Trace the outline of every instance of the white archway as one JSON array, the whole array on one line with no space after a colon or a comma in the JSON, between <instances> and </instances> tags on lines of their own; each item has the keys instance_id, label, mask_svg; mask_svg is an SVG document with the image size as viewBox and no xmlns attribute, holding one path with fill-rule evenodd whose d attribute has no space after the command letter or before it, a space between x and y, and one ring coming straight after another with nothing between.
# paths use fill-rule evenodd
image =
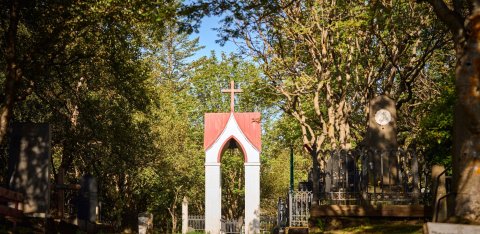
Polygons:
<instances>
[{"instance_id":1,"label":"white archway","mask_svg":"<svg viewBox=\"0 0 480 234\"><path fill-rule=\"evenodd\" d=\"M261 144L260 113L232 113L209 113L205 114L205 129L204 136L205 158L205 233L219 234L221 227L221 180L220 161L222 152L230 140L234 139L239 147L244 152L245 182L245 233L250 234L259 233L260 225L260 152Z\"/></svg>"}]
</instances>

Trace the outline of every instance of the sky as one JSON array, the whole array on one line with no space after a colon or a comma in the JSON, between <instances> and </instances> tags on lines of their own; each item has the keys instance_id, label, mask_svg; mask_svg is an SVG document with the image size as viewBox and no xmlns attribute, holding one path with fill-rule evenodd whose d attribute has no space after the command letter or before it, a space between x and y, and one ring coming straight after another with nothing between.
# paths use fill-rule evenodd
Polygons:
<instances>
[{"instance_id":1,"label":"sky","mask_svg":"<svg viewBox=\"0 0 480 234\"><path fill-rule=\"evenodd\" d=\"M213 50L218 57L223 51L227 54L231 53L236 51L236 45L232 42L228 42L223 46L215 42L219 38L216 31L212 29L220 27L220 18L216 16L211 17L206 17L202 19L201 25L199 29L199 33L194 33L190 35L191 40L199 36L199 44L206 47L199 51L198 51L196 55L192 58L195 59L199 58L203 56L210 56L210 52Z\"/></svg>"}]
</instances>

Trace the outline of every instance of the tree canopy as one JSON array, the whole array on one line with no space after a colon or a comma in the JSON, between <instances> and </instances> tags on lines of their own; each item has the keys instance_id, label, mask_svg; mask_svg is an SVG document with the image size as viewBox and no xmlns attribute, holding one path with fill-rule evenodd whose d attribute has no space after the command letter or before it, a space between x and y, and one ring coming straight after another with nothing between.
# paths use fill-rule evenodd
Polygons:
<instances>
[{"instance_id":1,"label":"tree canopy","mask_svg":"<svg viewBox=\"0 0 480 234\"><path fill-rule=\"evenodd\" d=\"M454 166L455 187L461 190L466 184L474 186L477 180L460 175L470 173L479 144L478 76L472 68L477 55L478 1L412 1L404 0L382 1L299 0L247 1L200 0L196 1L53 1L31 1L8 0L0 2L0 86L0 153L1 183L7 183L9 126L15 122L44 122L52 125L52 182L64 174L68 182L75 183L82 174L92 174L98 179L104 219L117 228L135 228L137 214L146 211L154 213L156 225L164 233L179 231L182 199L188 197L191 213L203 214L204 184L203 117L206 112L228 112L230 100L221 90L233 79L245 91L236 97L236 112L262 112L262 213L273 213L276 201L288 189L288 172L285 168L291 146L296 154L296 181L306 180L308 171L319 166L319 151L327 149L351 149L365 145L370 100L377 95L386 95L394 100L398 115L398 140L403 146L423 148L428 153L428 162ZM222 25L217 25L221 41L234 40L240 54L214 54L198 58L193 57L203 46L189 34L198 29L202 16L222 17ZM239 152L232 151L222 161L226 166L222 176L235 182L226 187L225 199L238 207L225 209L230 219L242 214L242 171L237 169L241 163ZM456 215L469 220L478 220L479 214L474 203L459 197ZM455 139L452 132L455 118L457 125ZM459 126L459 120L467 119L467 125ZM474 190L464 189L465 194L473 194Z\"/></svg>"}]
</instances>

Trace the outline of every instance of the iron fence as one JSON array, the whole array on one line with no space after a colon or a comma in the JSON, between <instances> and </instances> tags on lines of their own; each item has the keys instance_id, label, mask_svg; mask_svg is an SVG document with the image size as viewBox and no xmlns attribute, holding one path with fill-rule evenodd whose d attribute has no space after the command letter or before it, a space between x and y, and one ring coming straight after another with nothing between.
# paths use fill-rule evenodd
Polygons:
<instances>
[{"instance_id":1,"label":"iron fence","mask_svg":"<svg viewBox=\"0 0 480 234\"><path fill-rule=\"evenodd\" d=\"M406 150L400 149L386 151L368 150L348 150L324 151L319 153L320 163L319 174L320 204L353 204L357 205L370 204L391 204L395 205L412 204L422 204L430 202L430 166L425 162L423 152L410 149Z\"/></svg>"},{"instance_id":2,"label":"iron fence","mask_svg":"<svg viewBox=\"0 0 480 234\"><path fill-rule=\"evenodd\" d=\"M229 220L221 219L221 233L230 234L237 234L244 233L244 224L236 220Z\"/></svg>"},{"instance_id":3,"label":"iron fence","mask_svg":"<svg viewBox=\"0 0 480 234\"><path fill-rule=\"evenodd\" d=\"M244 227L244 223L238 220L231 220L221 219L221 228L220 232L224 234L238 234L245 233ZM205 228L205 219L203 215L188 215L188 231L191 232L193 231L198 232L204 232ZM275 226L277 222L275 217L260 215L260 233L262 234L271 233Z\"/></svg>"},{"instance_id":4,"label":"iron fence","mask_svg":"<svg viewBox=\"0 0 480 234\"><path fill-rule=\"evenodd\" d=\"M282 228L289 226L292 227L308 227L308 223L310 216L310 207L312 202L313 196L312 191L308 191L289 191L285 203L280 197L277 206L277 215L276 226Z\"/></svg>"},{"instance_id":5,"label":"iron fence","mask_svg":"<svg viewBox=\"0 0 480 234\"><path fill-rule=\"evenodd\" d=\"M289 191L289 204L288 208L290 217L289 218L289 226L294 227L308 227L308 221L310 217L310 207L312 202L313 194L311 191Z\"/></svg>"},{"instance_id":6,"label":"iron fence","mask_svg":"<svg viewBox=\"0 0 480 234\"><path fill-rule=\"evenodd\" d=\"M205 217L202 215L189 215L188 218L188 231L203 232L205 229Z\"/></svg>"}]
</instances>

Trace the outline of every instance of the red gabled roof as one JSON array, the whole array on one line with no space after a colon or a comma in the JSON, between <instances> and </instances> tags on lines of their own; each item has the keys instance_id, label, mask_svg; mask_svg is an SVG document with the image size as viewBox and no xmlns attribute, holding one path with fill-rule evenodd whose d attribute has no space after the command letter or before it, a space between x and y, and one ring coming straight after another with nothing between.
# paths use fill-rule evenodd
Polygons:
<instances>
[{"instance_id":1,"label":"red gabled roof","mask_svg":"<svg viewBox=\"0 0 480 234\"><path fill-rule=\"evenodd\" d=\"M234 117L240 128L243 133L256 149L261 150L261 134L260 117L260 113L234 113ZM216 141L225 128L231 113L206 113L205 116L204 144L204 148L207 149Z\"/></svg>"},{"instance_id":2,"label":"red gabled roof","mask_svg":"<svg viewBox=\"0 0 480 234\"><path fill-rule=\"evenodd\" d=\"M204 145L204 149L208 149L215 141L220 135L226 126L227 123L231 113L205 113Z\"/></svg>"},{"instance_id":3,"label":"red gabled roof","mask_svg":"<svg viewBox=\"0 0 480 234\"><path fill-rule=\"evenodd\" d=\"M234 113L234 116L241 130L258 151L261 151L261 132L260 117L260 113L256 112L252 112L254 113Z\"/></svg>"}]
</instances>

